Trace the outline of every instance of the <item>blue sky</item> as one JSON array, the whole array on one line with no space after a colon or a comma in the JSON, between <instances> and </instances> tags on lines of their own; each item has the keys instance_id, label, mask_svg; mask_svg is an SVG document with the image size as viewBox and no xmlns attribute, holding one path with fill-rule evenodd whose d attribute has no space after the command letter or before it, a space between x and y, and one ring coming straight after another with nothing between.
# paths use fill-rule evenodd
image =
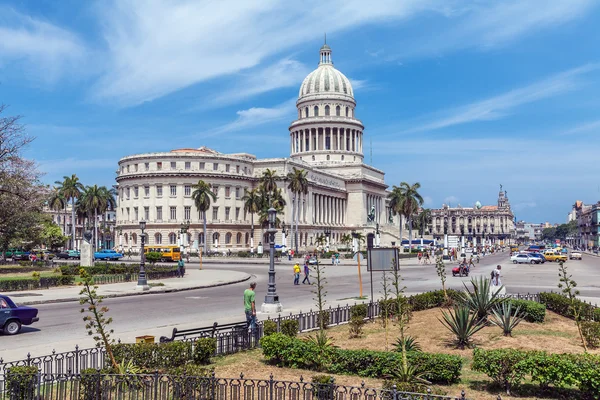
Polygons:
<instances>
[{"instance_id":1,"label":"blue sky","mask_svg":"<svg viewBox=\"0 0 600 400\"><path fill-rule=\"evenodd\" d=\"M38 161L48 183L75 172L85 184L113 185L119 157L136 153L206 145L222 152L249 152L261 157L286 157L289 153L288 124L296 117L295 102L302 79L316 66L325 30L335 66L352 80L358 105L356 116L365 124L365 161L385 171L387 184L420 181L427 206L493 204L503 183L518 220L562 222L576 199L589 203L600 200L600 45L600 2L590 0L466 1L441 0L307 1L133 1L30 0L0 2L0 102L9 105L8 113L22 115L29 133L37 137L25 154Z\"/></svg>"}]
</instances>

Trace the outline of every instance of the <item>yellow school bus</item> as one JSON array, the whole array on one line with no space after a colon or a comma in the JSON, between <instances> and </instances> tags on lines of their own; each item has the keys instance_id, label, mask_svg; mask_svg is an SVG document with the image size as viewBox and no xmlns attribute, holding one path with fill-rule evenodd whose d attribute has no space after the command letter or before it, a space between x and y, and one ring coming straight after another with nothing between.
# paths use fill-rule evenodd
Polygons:
<instances>
[{"instance_id":1,"label":"yellow school bus","mask_svg":"<svg viewBox=\"0 0 600 400\"><path fill-rule=\"evenodd\" d=\"M180 247L172 245L171 246L149 247L145 247L144 252L146 254L149 252L158 252L162 254L161 261L179 261L181 258Z\"/></svg>"}]
</instances>

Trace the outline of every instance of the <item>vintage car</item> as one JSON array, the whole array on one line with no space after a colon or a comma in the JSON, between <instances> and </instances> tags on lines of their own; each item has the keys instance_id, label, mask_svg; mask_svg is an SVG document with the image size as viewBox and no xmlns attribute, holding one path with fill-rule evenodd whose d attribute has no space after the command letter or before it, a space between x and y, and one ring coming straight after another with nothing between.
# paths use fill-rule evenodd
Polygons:
<instances>
[{"instance_id":1,"label":"vintage car","mask_svg":"<svg viewBox=\"0 0 600 400\"><path fill-rule=\"evenodd\" d=\"M550 251L546 251L544 254L544 258L545 257L547 261L557 261L555 262L563 261L567 261L567 255L561 254L557 252Z\"/></svg>"},{"instance_id":2,"label":"vintage car","mask_svg":"<svg viewBox=\"0 0 600 400\"><path fill-rule=\"evenodd\" d=\"M18 333L21 329L22 325L29 325L39 320L38 316L38 311L36 308L16 305L8 296L0 295L0 329L7 335L13 335Z\"/></svg>"},{"instance_id":3,"label":"vintage car","mask_svg":"<svg viewBox=\"0 0 600 400\"><path fill-rule=\"evenodd\" d=\"M581 260L582 258L582 254L579 252L571 252L570 255L570 259L574 259Z\"/></svg>"},{"instance_id":4,"label":"vintage car","mask_svg":"<svg viewBox=\"0 0 600 400\"><path fill-rule=\"evenodd\" d=\"M123 258L123 254L119 253L114 250L106 249L105 249L94 253L94 258L97 260L118 260L122 258Z\"/></svg>"},{"instance_id":5,"label":"vintage car","mask_svg":"<svg viewBox=\"0 0 600 400\"><path fill-rule=\"evenodd\" d=\"M79 259L80 257L80 252L76 250L66 250L57 254L57 257L61 259Z\"/></svg>"}]
</instances>

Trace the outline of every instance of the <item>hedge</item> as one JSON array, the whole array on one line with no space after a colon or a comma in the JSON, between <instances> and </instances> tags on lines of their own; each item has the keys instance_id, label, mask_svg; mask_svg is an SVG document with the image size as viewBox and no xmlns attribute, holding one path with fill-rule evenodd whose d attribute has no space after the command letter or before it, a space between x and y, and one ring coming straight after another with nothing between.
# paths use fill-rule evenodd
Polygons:
<instances>
[{"instance_id":1,"label":"hedge","mask_svg":"<svg viewBox=\"0 0 600 400\"><path fill-rule=\"evenodd\" d=\"M520 307L520 311L525 314L524 319L529 322L540 323L544 322L545 318L546 310L545 304L540 303L533 301L528 300L510 299L509 301L516 307Z\"/></svg>"},{"instance_id":2,"label":"hedge","mask_svg":"<svg viewBox=\"0 0 600 400\"><path fill-rule=\"evenodd\" d=\"M164 343L143 343L129 344L121 343L112 346L113 353L117 363L130 362L141 368L150 370L179 367L192 359L192 342L175 341Z\"/></svg>"},{"instance_id":3,"label":"hedge","mask_svg":"<svg viewBox=\"0 0 600 400\"><path fill-rule=\"evenodd\" d=\"M356 375L364 377L380 378L390 374L398 368L402 359L401 354L393 352L331 348L326 355L327 361L325 367L327 373L338 374ZM317 367L314 360L314 355L317 351L315 345L308 341L289 337L281 334L274 334L263 338L260 342L264 357L276 365L313 370ZM458 382L460 378L462 366L462 358L454 355L426 353L408 353L408 360L410 365L414 366L419 373L424 373L424 378L435 383L448 384Z\"/></svg>"},{"instance_id":4,"label":"hedge","mask_svg":"<svg viewBox=\"0 0 600 400\"><path fill-rule=\"evenodd\" d=\"M36 391L38 380L38 370L37 366L15 366L9 368L5 376L5 389L7 392L7 398L14 400L26 400L35 398Z\"/></svg>"},{"instance_id":5,"label":"hedge","mask_svg":"<svg viewBox=\"0 0 600 400\"><path fill-rule=\"evenodd\" d=\"M81 268L85 270L91 275L102 275L125 274L137 274L140 268L139 264L128 264L120 263L122 264L108 263L97 263L93 266L82 267L78 265L60 265L61 274L66 275L79 276ZM147 265L145 269L146 273L151 274L155 272L167 272L176 270L176 266L170 266L166 267L162 266L155 266Z\"/></svg>"},{"instance_id":6,"label":"hedge","mask_svg":"<svg viewBox=\"0 0 600 400\"><path fill-rule=\"evenodd\" d=\"M0 280L0 292L4 292L28 290L33 290L41 288L48 288L52 287L74 285L74 276L52 276L50 277L42 277L38 279L34 278L25 278L5 280Z\"/></svg>"},{"instance_id":7,"label":"hedge","mask_svg":"<svg viewBox=\"0 0 600 400\"><path fill-rule=\"evenodd\" d=\"M557 387L575 386L582 392L595 398L600 398L600 356L588 354L551 354L540 351L523 351L512 349L496 349L492 350L474 349L472 369L486 374L497 383L507 388L521 384L527 376L542 387L546 388L550 385Z\"/></svg>"},{"instance_id":8,"label":"hedge","mask_svg":"<svg viewBox=\"0 0 600 400\"><path fill-rule=\"evenodd\" d=\"M573 319L574 318L573 313L570 307L571 303L567 297L559 293L543 292L539 294L540 303L545 304L547 309L559 314L565 317ZM576 305L581 308L581 315L583 320L600 321L600 308L594 306L579 300L576 300Z\"/></svg>"}]
</instances>

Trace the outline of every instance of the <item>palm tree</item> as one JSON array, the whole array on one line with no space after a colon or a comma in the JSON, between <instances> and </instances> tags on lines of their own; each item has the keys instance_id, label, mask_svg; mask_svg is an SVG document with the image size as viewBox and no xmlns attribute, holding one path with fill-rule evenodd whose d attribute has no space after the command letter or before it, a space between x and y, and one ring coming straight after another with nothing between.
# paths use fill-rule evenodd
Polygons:
<instances>
[{"instance_id":1,"label":"palm tree","mask_svg":"<svg viewBox=\"0 0 600 400\"><path fill-rule=\"evenodd\" d=\"M92 186L87 186L84 191L81 197L81 204L83 209L87 211L88 215L93 215L93 238L94 248L96 248L98 244L98 227L97 225L99 212L103 213L108 206L108 197L107 199L108 190L104 187L99 187L97 184Z\"/></svg>"},{"instance_id":2,"label":"palm tree","mask_svg":"<svg viewBox=\"0 0 600 400\"><path fill-rule=\"evenodd\" d=\"M257 189L253 189L245 192L242 200L244 203L244 211L250 213L251 217L251 234L250 238L251 242L250 244L252 250L254 247L254 214L258 214L261 209L262 199Z\"/></svg>"},{"instance_id":3,"label":"palm tree","mask_svg":"<svg viewBox=\"0 0 600 400\"><path fill-rule=\"evenodd\" d=\"M277 184L278 176L276 175L276 171L267 168L263 173L259 181L261 189L261 193L266 201L267 203L271 203L271 199L274 193L277 189Z\"/></svg>"},{"instance_id":4,"label":"palm tree","mask_svg":"<svg viewBox=\"0 0 600 400\"><path fill-rule=\"evenodd\" d=\"M75 233L76 229L75 216L75 203L77 199L81 196L81 192L84 190L84 186L79 180L75 173L70 177L64 176L62 182L58 181L54 183L58 185L60 193L62 194L66 201L71 203L72 209L72 239L71 248L75 248Z\"/></svg>"},{"instance_id":5,"label":"palm tree","mask_svg":"<svg viewBox=\"0 0 600 400\"><path fill-rule=\"evenodd\" d=\"M204 243L203 248L205 254L207 251L207 238L206 217L206 213L209 209L211 205L211 200L216 201L217 197L211 190L210 185L200 179L197 184L193 186L194 190L192 193L192 198L196 207L198 211L203 213L204 217L203 220L203 229Z\"/></svg>"},{"instance_id":6,"label":"palm tree","mask_svg":"<svg viewBox=\"0 0 600 400\"><path fill-rule=\"evenodd\" d=\"M303 193L305 196L308 192L308 185L307 172L303 169L299 170L294 167L292 172L287 173L287 179L289 180L288 189L293 193L292 212L293 223L295 220L295 232L293 227L295 253L298 253L298 225L300 212L299 207L300 197Z\"/></svg>"},{"instance_id":7,"label":"palm tree","mask_svg":"<svg viewBox=\"0 0 600 400\"><path fill-rule=\"evenodd\" d=\"M67 202L65 198L61 192L60 192L59 188L55 187L51 194L51 195L48 201L48 206L53 210L59 212L59 215L62 215L61 211L64 211L66 215L66 208ZM66 219L63 215L63 236L66 232Z\"/></svg>"},{"instance_id":8,"label":"palm tree","mask_svg":"<svg viewBox=\"0 0 600 400\"><path fill-rule=\"evenodd\" d=\"M352 241L352 236L349 234L343 234L340 240L340 242L348 248L348 246Z\"/></svg>"},{"instance_id":9,"label":"palm tree","mask_svg":"<svg viewBox=\"0 0 600 400\"><path fill-rule=\"evenodd\" d=\"M389 205L391 212L399 217L399 244L401 249L403 249L402 244L403 218L404 200L404 196L402 188L394 185L392 190L387 197L391 200Z\"/></svg>"},{"instance_id":10,"label":"palm tree","mask_svg":"<svg viewBox=\"0 0 600 400\"><path fill-rule=\"evenodd\" d=\"M432 215L431 210L427 208L426 208L421 210L421 211L418 215L418 221L420 233L421 238L423 238L426 227L427 228L431 221Z\"/></svg>"},{"instance_id":11,"label":"palm tree","mask_svg":"<svg viewBox=\"0 0 600 400\"><path fill-rule=\"evenodd\" d=\"M360 232L357 232L354 237L357 239L358 249L359 252L360 250L360 246L361 242L364 243L366 239L364 234Z\"/></svg>"},{"instance_id":12,"label":"palm tree","mask_svg":"<svg viewBox=\"0 0 600 400\"><path fill-rule=\"evenodd\" d=\"M419 208L423 205L424 201L422 197L418 192L421 186L419 182L417 182L411 185L403 181L400 185L403 195L403 206L404 216L406 216L409 228L409 253L412 248L412 235L413 227L412 225L413 215L417 214Z\"/></svg>"}]
</instances>

